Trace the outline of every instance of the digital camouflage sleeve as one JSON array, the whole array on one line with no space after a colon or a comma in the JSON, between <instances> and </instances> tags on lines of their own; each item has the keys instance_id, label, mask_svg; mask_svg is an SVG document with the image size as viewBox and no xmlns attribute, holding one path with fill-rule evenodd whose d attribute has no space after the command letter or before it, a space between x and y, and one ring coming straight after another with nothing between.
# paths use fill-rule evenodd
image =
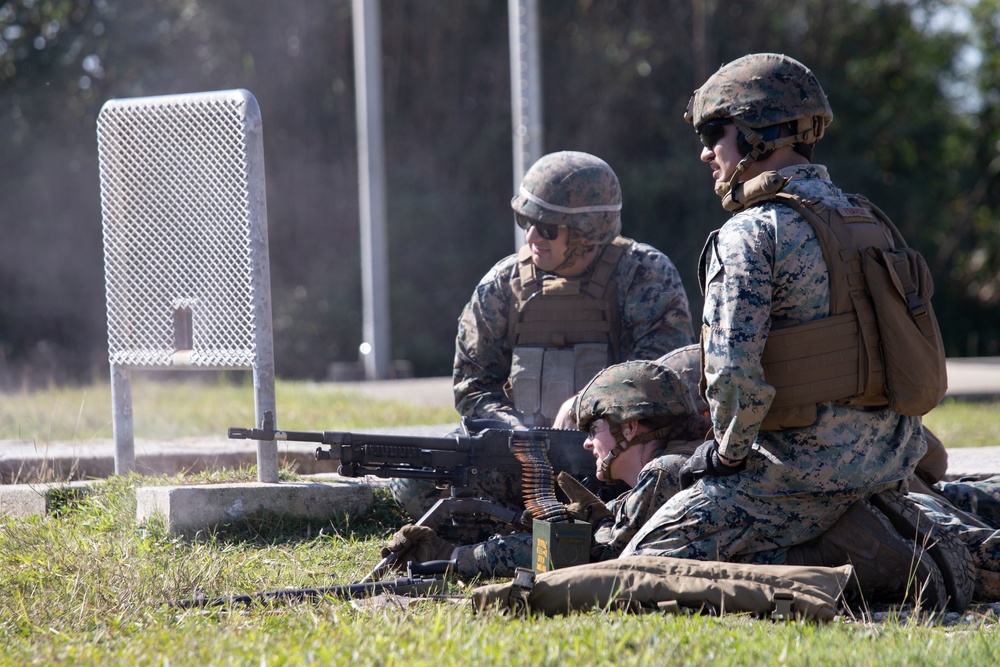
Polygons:
<instances>
[{"instance_id":1,"label":"digital camouflage sleeve","mask_svg":"<svg viewBox=\"0 0 1000 667\"><path fill-rule=\"evenodd\" d=\"M806 322L827 316L829 308L829 283L821 246L811 226L791 208L777 204L765 204L736 214L723 226L713 244L708 247L705 260L706 290L703 317L703 339L708 402L721 454L733 459L743 459L757 449L787 465L761 466L767 473L759 480L768 488L789 495L805 490L843 491L863 486L895 482L908 476L925 449L923 438L908 441L919 426L918 420L902 417L888 410L861 408L833 403L820 404L817 423L805 429L760 432L760 427L775 392L765 379L760 361L769 330L783 322ZM831 202L847 202L843 194L830 180L825 166L812 164L782 169L781 175L792 178L787 191ZM864 448L857 443L878 443Z\"/></svg>"}]
</instances>

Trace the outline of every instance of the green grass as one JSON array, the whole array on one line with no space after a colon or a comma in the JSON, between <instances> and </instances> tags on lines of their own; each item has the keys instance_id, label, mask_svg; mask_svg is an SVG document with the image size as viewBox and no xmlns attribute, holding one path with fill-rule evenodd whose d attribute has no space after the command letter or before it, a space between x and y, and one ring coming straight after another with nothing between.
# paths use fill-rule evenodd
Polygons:
<instances>
[{"instance_id":1,"label":"green grass","mask_svg":"<svg viewBox=\"0 0 1000 667\"><path fill-rule=\"evenodd\" d=\"M992 665L1000 663L1000 631L995 614L969 613L960 625L952 618L843 619L830 624L778 623L731 614L720 618L622 615L596 612L557 618L518 619L474 615L465 602L421 602L404 609L328 599L313 603L232 609L174 609L164 603L192 596L196 588L211 596L293 587L318 587L357 581L371 569L386 538L406 521L382 489L368 512L321 522L290 521L264 516L222 527L194 540L171 536L159 522L136 525L135 489L137 485L256 480L253 469L229 472L214 471L191 477L127 477L95 482L84 495L65 494L50 515L28 519L0 518L0 665L425 665L830 665ZM253 417L249 387L214 381L194 387L180 383L142 383L134 388L137 434L158 438L210 434ZM288 428L309 429L449 422L455 416L343 394L335 386L279 382L278 399ZM107 388L93 387L8 396L2 401L3 439L14 429L30 438L109 437ZM938 431L973 429L991 419L996 406L940 407ZM451 591L461 597L469 593L469 585L454 581Z\"/></svg>"},{"instance_id":2,"label":"green grass","mask_svg":"<svg viewBox=\"0 0 1000 667\"><path fill-rule=\"evenodd\" d=\"M924 424L940 438L947 448L993 446L1000 446L1000 401L980 402L966 402L948 398L923 418Z\"/></svg>"},{"instance_id":3,"label":"green grass","mask_svg":"<svg viewBox=\"0 0 1000 667\"><path fill-rule=\"evenodd\" d=\"M380 607L329 599L307 604L262 606L229 610L173 610L163 603L190 596L196 587L214 595L357 581L378 558L377 547L403 520L383 491L367 515L339 518L326 524L258 522L225 528L195 541L171 537L158 525L135 526L134 485L179 481L130 477L96 484L88 495L71 501L49 517L26 520L0 519L0 639L4 647L0 664L259 665L309 664L358 665L645 665L668 664L701 665L992 665L1000 656L1000 633L994 617L989 626L947 626L936 620L873 623L846 619L831 624L779 623L734 615L720 618L640 616L595 612L559 618L516 619L476 615L462 602L422 602L410 608ZM467 594L469 588L456 582L455 595Z\"/></svg>"},{"instance_id":4,"label":"green grass","mask_svg":"<svg viewBox=\"0 0 1000 667\"><path fill-rule=\"evenodd\" d=\"M226 528L194 541L169 536L160 525L134 525L134 485L179 481L133 477L110 479L48 517L26 520L0 519L0 627L0 664L147 665L592 665L936 665L993 665L1000 656L1000 629L996 624L947 626L939 619L904 619L877 623L845 619L826 625L774 622L735 615L718 618L626 615L595 612L559 618L514 619L492 615L476 616L464 601L419 603L407 609L328 599L316 603L263 605L251 608L178 610L163 603L189 597L197 587L211 596L292 587L320 586L357 581L378 558L377 547L403 520L383 490L366 515L340 518L324 524L257 521ZM467 595L469 587L455 582L453 593Z\"/></svg>"},{"instance_id":5,"label":"green grass","mask_svg":"<svg viewBox=\"0 0 1000 667\"><path fill-rule=\"evenodd\" d=\"M254 396L249 373L243 373L243 381L235 381L222 375L208 375L203 379L190 372L185 380L160 380L153 374L134 373L132 395L134 430L136 438L166 439L202 436L225 436L229 426L254 426ZM377 400L333 383L291 382L278 380L275 390L279 426L292 430L346 430L362 427L457 423L457 412L451 408L420 408L407 403ZM112 437L112 410L110 386L106 383L82 387L56 387L43 391L6 393L0 396L0 440L21 440L42 443L69 440L85 441Z\"/></svg>"}]
</instances>

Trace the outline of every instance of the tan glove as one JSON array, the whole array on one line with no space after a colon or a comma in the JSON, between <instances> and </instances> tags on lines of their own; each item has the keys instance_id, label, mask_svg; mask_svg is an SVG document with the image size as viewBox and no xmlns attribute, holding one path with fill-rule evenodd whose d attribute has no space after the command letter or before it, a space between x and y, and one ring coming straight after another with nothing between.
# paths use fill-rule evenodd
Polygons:
<instances>
[{"instance_id":1,"label":"tan glove","mask_svg":"<svg viewBox=\"0 0 1000 667\"><path fill-rule=\"evenodd\" d=\"M381 549L381 555L384 559L392 554L397 554L397 558L389 564L390 568L400 570L405 569L408 562L424 562L436 560L451 560L455 545L437 536L434 530L425 526L409 524L401 528Z\"/></svg>"},{"instance_id":2,"label":"tan glove","mask_svg":"<svg viewBox=\"0 0 1000 667\"><path fill-rule=\"evenodd\" d=\"M605 519L614 517L612 513L602 501L579 482L565 471L561 471L557 477L557 483L570 501L566 507L569 514L572 518L590 522L595 525Z\"/></svg>"}]
</instances>

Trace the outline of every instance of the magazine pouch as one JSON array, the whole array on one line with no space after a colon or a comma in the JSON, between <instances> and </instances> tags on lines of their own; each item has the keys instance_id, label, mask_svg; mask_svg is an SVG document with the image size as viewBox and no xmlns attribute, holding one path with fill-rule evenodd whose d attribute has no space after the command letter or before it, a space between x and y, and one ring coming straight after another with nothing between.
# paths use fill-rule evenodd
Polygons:
<instances>
[{"instance_id":1,"label":"magazine pouch","mask_svg":"<svg viewBox=\"0 0 1000 667\"><path fill-rule=\"evenodd\" d=\"M885 368L889 407L897 413L910 416L924 415L938 405L947 390L947 373L944 350L938 323L931 302L933 285L929 270L923 257L911 247L898 247L890 250L868 247L862 253L862 265L868 289L876 314Z\"/></svg>"}]
</instances>

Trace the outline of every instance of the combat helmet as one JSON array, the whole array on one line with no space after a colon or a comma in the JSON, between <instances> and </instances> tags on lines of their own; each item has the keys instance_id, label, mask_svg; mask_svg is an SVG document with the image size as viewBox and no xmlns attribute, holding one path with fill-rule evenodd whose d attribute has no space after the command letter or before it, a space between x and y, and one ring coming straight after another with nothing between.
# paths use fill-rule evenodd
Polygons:
<instances>
[{"instance_id":1,"label":"combat helmet","mask_svg":"<svg viewBox=\"0 0 1000 667\"><path fill-rule=\"evenodd\" d=\"M575 151L562 151L543 156L525 173L517 194L512 198L511 205L516 216L523 216L534 221L566 226L575 231L573 235L590 247L608 243L620 234L622 199L621 188L616 174L606 162L591 154Z\"/></svg>"},{"instance_id":2,"label":"combat helmet","mask_svg":"<svg viewBox=\"0 0 1000 667\"><path fill-rule=\"evenodd\" d=\"M700 384L702 368L701 349L700 343L693 343L668 352L655 360L658 365L664 366L673 371L682 381L684 385L688 387L692 403L696 411L704 415L708 415L710 409L705 399L700 392Z\"/></svg>"},{"instance_id":3,"label":"combat helmet","mask_svg":"<svg viewBox=\"0 0 1000 667\"><path fill-rule=\"evenodd\" d=\"M683 117L698 130L709 120L730 119L744 136L750 150L740 163L729 185L734 188L740 176L751 163L763 154L782 146L794 144L816 144L834 118L826 96L814 73L798 61L783 54L759 53L744 56L723 66L695 91ZM792 123L792 135L781 137L777 136L777 127Z\"/></svg>"},{"instance_id":4,"label":"combat helmet","mask_svg":"<svg viewBox=\"0 0 1000 667\"><path fill-rule=\"evenodd\" d=\"M622 435L622 426L632 421L644 419L660 422L670 421L674 418L684 418L697 413L689 388L674 370L655 361L643 360L632 360L607 367L598 373L577 396L573 408L573 418L580 430L588 431L595 420L603 419L608 422L610 431L616 443L616 448L597 464L607 480L611 480L610 467L613 460L630 446L657 439L673 429L670 425L645 433L629 441Z\"/></svg>"}]
</instances>

